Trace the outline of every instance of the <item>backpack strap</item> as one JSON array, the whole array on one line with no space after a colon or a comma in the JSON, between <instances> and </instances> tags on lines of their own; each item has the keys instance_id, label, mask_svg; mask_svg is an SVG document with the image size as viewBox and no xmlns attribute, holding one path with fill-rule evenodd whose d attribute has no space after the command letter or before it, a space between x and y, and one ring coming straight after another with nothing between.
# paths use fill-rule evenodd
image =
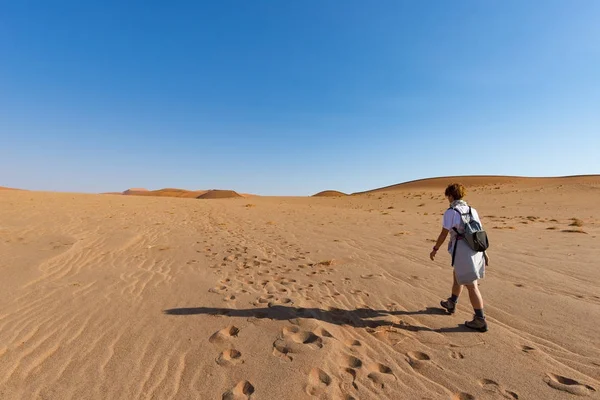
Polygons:
<instances>
[{"instance_id":1,"label":"backpack strap","mask_svg":"<svg viewBox=\"0 0 600 400\"><path fill-rule=\"evenodd\" d=\"M454 266L456 253L458 242L458 235L457 238L455 240L454 246L452 254L452 261L451 266ZM455 228L452 229L456 230Z\"/></svg>"},{"instance_id":2,"label":"backpack strap","mask_svg":"<svg viewBox=\"0 0 600 400\"><path fill-rule=\"evenodd\" d=\"M459 238L462 236L455 227L451 228L454 230L456 234L455 241L452 254L452 261L451 266L454 266L457 248ZM461 219L462 221L462 215L463 215L458 209L451 207L448 209L452 209L457 212L458 212ZM469 211L470 213L470 209L469 207Z\"/></svg>"}]
</instances>

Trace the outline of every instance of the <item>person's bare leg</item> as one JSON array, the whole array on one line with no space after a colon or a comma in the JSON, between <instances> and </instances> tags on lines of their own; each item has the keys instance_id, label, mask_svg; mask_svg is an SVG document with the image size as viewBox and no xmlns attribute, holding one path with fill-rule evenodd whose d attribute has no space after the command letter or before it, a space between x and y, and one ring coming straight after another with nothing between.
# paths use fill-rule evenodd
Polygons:
<instances>
[{"instance_id":1,"label":"person's bare leg","mask_svg":"<svg viewBox=\"0 0 600 400\"><path fill-rule=\"evenodd\" d=\"M457 297L458 298L462 292L463 286L458 284L455 273L453 270L453 282L451 294Z\"/></svg>"},{"instance_id":2,"label":"person's bare leg","mask_svg":"<svg viewBox=\"0 0 600 400\"><path fill-rule=\"evenodd\" d=\"M474 282L474 284L468 285L466 285L469 295L470 301L475 311L476 310L482 310L483 308L483 300L480 292L478 288L477 282Z\"/></svg>"}]
</instances>

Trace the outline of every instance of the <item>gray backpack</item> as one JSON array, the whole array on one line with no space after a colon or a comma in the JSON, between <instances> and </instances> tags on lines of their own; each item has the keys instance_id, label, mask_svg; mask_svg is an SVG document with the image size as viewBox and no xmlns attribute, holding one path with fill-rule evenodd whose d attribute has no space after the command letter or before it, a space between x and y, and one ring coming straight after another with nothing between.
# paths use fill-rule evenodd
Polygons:
<instances>
[{"instance_id":1,"label":"gray backpack","mask_svg":"<svg viewBox=\"0 0 600 400\"><path fill-rule=\"evenodd\" d=\"M459 233L457 229L453 228L457 235L457 240L464 239L468 246L473 250L477 252L483 252L489 248L489 242L487 234L480 223L473 218L471 207L469 207L469 211L463 214L457 208L451 208L460 214L464 227L464 233ZM452 259L452 266L454 262L457 246L455 242Z\"/></svg>"}]
</instances>

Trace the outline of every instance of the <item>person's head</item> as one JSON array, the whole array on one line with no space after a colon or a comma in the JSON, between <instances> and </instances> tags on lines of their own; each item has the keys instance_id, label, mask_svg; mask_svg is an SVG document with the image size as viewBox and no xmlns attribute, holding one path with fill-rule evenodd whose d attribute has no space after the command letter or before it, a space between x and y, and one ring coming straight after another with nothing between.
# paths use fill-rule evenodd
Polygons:
<instances>
[{"instance_id":1,"label":"person's head","mask_svg":"<svg viewBox=\"0 0 600 400\"><path fill-rule=\"evenodd\" d=\"M466 194L466 190L464 186L462 184L458 183L449 184L445 191L445 195L448 199L450 203L457 200L461 200Z\"/></svg>"}]
</instances>

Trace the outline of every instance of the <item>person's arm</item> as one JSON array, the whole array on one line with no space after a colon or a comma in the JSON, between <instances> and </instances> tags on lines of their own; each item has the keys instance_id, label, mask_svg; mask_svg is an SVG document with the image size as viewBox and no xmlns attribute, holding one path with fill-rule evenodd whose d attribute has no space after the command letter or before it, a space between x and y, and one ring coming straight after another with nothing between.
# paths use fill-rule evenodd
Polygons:
<instances>
[{"instance_id":1,"label":"person's arm","mask_svg":"<svg viewBox=\"0 0 600 400\"><path fill-rule=\"evenodd\" d=\"M447 229L443 228L439 235L436 244L432 250L430 254L430 259L433 261L437 252L440 248L444 242L449 232Z\"/></svg>"}]
</instances>

